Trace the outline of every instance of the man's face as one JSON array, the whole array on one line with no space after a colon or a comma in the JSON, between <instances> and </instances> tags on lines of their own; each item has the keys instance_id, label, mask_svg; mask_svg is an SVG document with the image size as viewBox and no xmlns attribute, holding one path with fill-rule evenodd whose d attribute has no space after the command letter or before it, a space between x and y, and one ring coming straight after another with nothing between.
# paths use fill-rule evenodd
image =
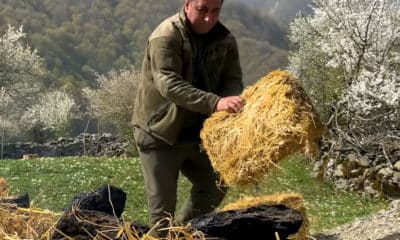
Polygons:
<instances>
[{"instance_id":1,"label":"man's face","mask_svg":"<svg viewBox=\"0 0 400 240\"><path fill-rule=\"evenodd\" d=\"M220 12L222 5L222 0L185 0L185 5L184 7L187 18L191 24L191 28L195 33L200 34L208 33L215 25L218 21Z\"/></svg>"}]
</instances>

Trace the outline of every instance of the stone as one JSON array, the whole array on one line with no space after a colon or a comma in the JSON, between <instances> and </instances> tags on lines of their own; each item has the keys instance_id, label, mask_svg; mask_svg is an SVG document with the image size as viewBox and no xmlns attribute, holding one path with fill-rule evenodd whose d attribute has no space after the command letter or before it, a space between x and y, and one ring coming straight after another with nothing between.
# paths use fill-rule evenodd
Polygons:
<instances>
[{"instance_id":1,"label":"stone","mask_svg":"<svg viewBox=\"0 0 400 240\"><path fill-rule=\"evenodd\" d=\"M394 172L392 169L388 168L383 168L379 170L377 174L379 178L380 177L383 177L392 176Z\"/></svg>"},{"instance_id":2,"label":"stone","mask_svg":"<svg viewBox=\"0 0 400 240\"><path fill-rule=\"evenodd\" d=\"M378 196L379 194L377 190L376 192L376 190L371 187L373 186L364 186L364 192L369 195L372 196Z\"/></svg>"},{"instance_id":3,"label":"stone","mask_svg":"<svg viewBox=\"0 0 400 240\"><path fill-rule=\"evenodd\" d=\"M347 157L348 160L353 162L357 162L358 158L356 154L352 153L350 154L348 154Z\"/></svg>"},{"instance_id":4,"label":"stone","mask_svg":"<svg viewBox=\"0 0 400 240\"><path fill-rule=\"evenodd\" d=\"M381 183L381 188L386 197L390 199L399 199L400 197L400 185L392 181L385 179L383 179Z\"/></svg>"},{"instance_id":5,"label":"stone","mask_svg":"<svg viewBox=\"0 0 400 240\"><path fill-rule=\"evenodd\" d=\"M329 159L329 160L327 164L327 168L326 166L325 172L323 176L323 179L327 180L331 179L334 173L335 164L335 160L336 159L333 158Z\"/></svg>"},{"instance_id":6,"label":"stone","mask_svg":"<svg viewBox=\"0 0 400 240\"><path fill-rule=\"evenodd\" d=\"M363 185L363 181L362 177L359 177L355 178L351 178L349 181L349 188L352 189L356 190L360 190Z\"/></svg>"},{"instance_id":7,"label":"stone","mask_svg":"<svg viewBox=\"0 0 400 240\"><path fill-rule=\"evenodd\" d=\"M365 158L358 158L356 161L357 165L360 167L366 168L370 166L371 164L370 160L369 160Z\"/></svg>"},{"instance_id":8,"label":"stone","mask_svg":"<svg viewBox=\"0 0 400 240\"><path fill-rule=\"evenodd\" d=\"M394 164L394 169L398 171L400 171L400 160L398 161Z\"/></svg>"},{"instance_id":9,"label":"stone","mask_svg":"<svg viewBox=\"0 0 400 240\"><path fill-rule=\"evenodd\" d=\"M363 173L363 177L366 178L370 178L373 173L373 170L371 169L365 169L365 171Z\"/></svg>"},{"instance_id":10,"label":"stone","mask_svg":"<svg viewBox=\"0 0 400 240\"><path fill-rule=\"evenodd\" d=\"M311 171L311 176L315 178L322 179L323 179L324 169L325 171L324 166L324 160L319 160L321 161L317 161L314 163L314 167L312 173Z\"/></svg>"},{"instance_id":11,"label":"stone","mask_svg":"<svg viewBox=\"0 0 400 240\"><path fill-rule=\"evenodd\" d=\"M346 190L349 189L350 183L350 181L345 179L339 178L341 179L337 179L335 182L336 187L340 189Z\"/></svg>"},{"instance_id":12,"label":"stone","mask_svg":"<svg viewBox=\"0 0 400 240\"><path fill-rule=\"evenodd\" d=\"M345 175L342 169L338 169L334 171L334 177L343 178Z\"/></svg>"},{"instance_id":13,"label":"stone","mask_svg":"<svg viewBox=\"0 0 400 240\"><path fill-rule=\"evenodd\" d=\"M394 172L393 177L393 181L399 183L400 185L400 172Z\"/></svg>"},{"instance_id":14,"label":"stone","mask_svg":"<svg viewBox=\"0 0 400 240\"><path fill-rule=\"evenodd\" d=\"M335 164L336 164L336 160L333 158L329 159L329 160L327 164L327 168L334 168Z\"/></svg>"},{"instance_id":15,"label":"stone","mask_svg":"<svg viewBox=\"0 0 400 240\"><path fill-rule=\"evenodd\" d=\"M350 173L351 177L356 177L362 175L362 169L358 168L359 169L354 169L350 171Z\"/></svg>"},{"instance_id":16,"label":"stone","mask_svg":"<svg viewBox=\"0 0 400 240\"><path fill-rule=\"evenodd\" d=\"M322 160L318 161L317 160L314 164L313 171L320 171L321 169L324 165L324 161Z\"/></svg>"}]
</instances>

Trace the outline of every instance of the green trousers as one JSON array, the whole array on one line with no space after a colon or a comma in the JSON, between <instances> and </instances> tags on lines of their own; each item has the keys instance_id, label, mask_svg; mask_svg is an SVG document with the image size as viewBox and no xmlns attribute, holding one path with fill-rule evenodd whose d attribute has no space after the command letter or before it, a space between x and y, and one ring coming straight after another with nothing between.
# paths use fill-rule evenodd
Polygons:
<instances>
[{"instance_id":1,"label":"green trousers","mask_svg":"<svg viewBox=\"0 0 400 240\"><path fill-rule=\"evenodd\" d=\"M174 217L174 224L184 224L193 218L213 211L221 202L225 196L227 189L216 184L219 180L218 176L212 167L209 158L205 153L200 151L198 143L192 142L184 142L171 146L162 144L157 146L153 144L150 148L135 134L137 142L149 207L150 223L155 230L159 230L168 226L169 222L164 219ZM180 211L175 215L177 199L177 187L179 171L191 182L192 186L190 193ZM157 231L153 231L153 236L160 237L165 237L167 231Z\"/></svg>"}]
</instances>

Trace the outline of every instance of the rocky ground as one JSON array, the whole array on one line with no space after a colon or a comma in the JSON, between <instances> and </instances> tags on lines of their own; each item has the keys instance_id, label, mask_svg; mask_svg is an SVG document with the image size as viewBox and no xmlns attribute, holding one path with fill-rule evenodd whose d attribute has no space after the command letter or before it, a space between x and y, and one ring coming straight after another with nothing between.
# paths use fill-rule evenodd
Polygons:
<instances>
[{"instance_id":1,"label":"rocky ground","mask_svg":"<svg viewBox=\"0 0 400 240\"><path fill-rule=\"evenodd\" d=\"M351 223L340 226L337 228L328 232L313 237L313 239L318 240L400 240L400 200L392 200L390 207L386 210L384 210L370 216L359 219Z\"/></svg>"}]
</instances>

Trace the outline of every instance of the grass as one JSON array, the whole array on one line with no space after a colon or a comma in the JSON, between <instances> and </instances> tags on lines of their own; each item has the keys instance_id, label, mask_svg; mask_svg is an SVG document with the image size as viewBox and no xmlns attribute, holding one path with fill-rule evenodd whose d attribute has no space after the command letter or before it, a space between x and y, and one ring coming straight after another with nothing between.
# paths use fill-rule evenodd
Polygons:
<instances>
[{"instance_id":1,"label":"grass","mask_svg":"<svg viewBox=\"0 0 400 240\"><path fill-rule=\"evenodd\" d=\"M296 192L302 194L305 204L310 222L311 231L315 233L334 228L334 227L351 221L359 217L365 216L378 211L387 207L388 202L382 199L373 199L369 197L364 197L357 194L348 192L334 188L331 184L317 180L311 176L312 167L304 158L296 157L280 163L280 168L268 174L265 179L257 188L249 189L245 191L241 189L232 189L230 194L225 201L232 202L241 195L256 196L261 195L265 195L282 192Z\"/></svg>"},{"instance_id":2,"label":"grass","mask_svg":"<svg viewBox=\"0 0 400 240\"><path fill-rule=\"evenodd\" d=\"M33 206L44 209L49 209L56 212L62 212L74 196L79 193L91 191L100 186L109 183L121 188L127 193L127 201L123 217L128 220L135 220L148 223L147 205L139 161L134 158L83 158L71 157L69 158L45 158L26 160L6 160L0 161L0 175L6 178L10 185L12 195L28 192ZM329 184L318 181L310 176L311 167L303 158L293 158L281 163L281 169L277 169L266 176L265 180L256 187L244 189L232 187L222 205L235 201L244 196L258 196L281 192L297 192L302 194L304 198L313 233L319 232L353 220L358 217L364 216L385 208L388 202L380 199L373 199L335 189ZM181 205L190 187L187 181L181 177L178 205Z\"/></svg>"},{"instance_id":3,"label":"grass","mask_svg":"<svg viewBox=\"0 0 400 240\"><path fill-rule=\"evenodd\" d=\"M0 161L0 175L6 178L9 183L12 193L16 195L27 191L31 198L32 206L40 208L49 209L53 211L63 211L75 195L79 193L91 191L104 184L112 184L124 190L127 194L126 210L125 214L131 218L136 220L147 221L147 213L145 192L140 169L139 161L134 158L82 158L72 157L70 158L45 158L26 160L10 160Z\"/></svg>"}]
</instances>

